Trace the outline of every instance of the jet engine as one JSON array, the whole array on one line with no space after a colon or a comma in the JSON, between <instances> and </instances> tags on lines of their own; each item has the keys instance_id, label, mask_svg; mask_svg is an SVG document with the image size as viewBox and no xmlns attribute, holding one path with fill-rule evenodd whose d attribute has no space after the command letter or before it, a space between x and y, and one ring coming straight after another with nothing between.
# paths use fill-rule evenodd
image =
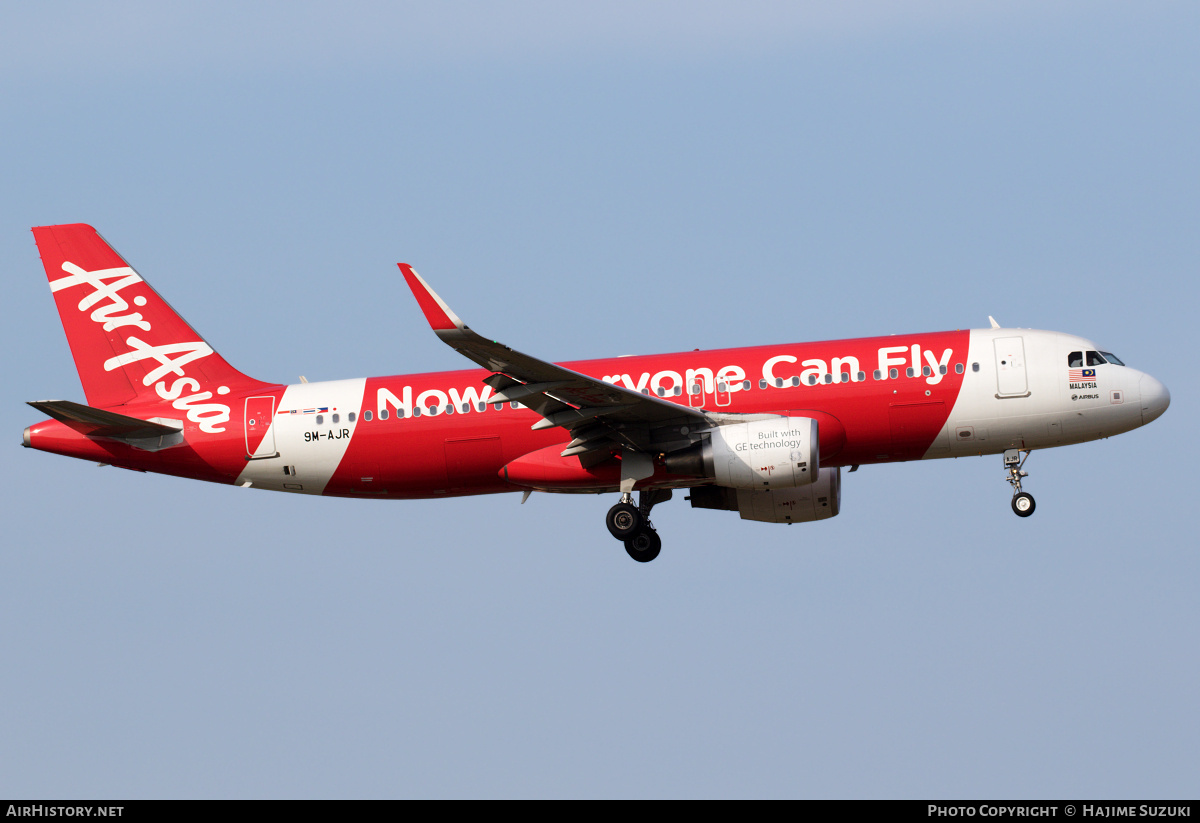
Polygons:
<instances>
[{"instance_id":1,"label":"jet engine","mask_svg":"<svg viewBox=\"0 0 1200 823\"><path fill-rule=\"evenodd\" d=\"M723 425L712 430L709 437L686 450L665 456L662 463L670 474L691 475L711 479L719 486L736 489L755 490L791 488L812 484L817 478L819 467L818 423L815 419L800 417L782 417Z\"/></svg>"},{"instance_id":2,"label":"jet engine","mask_svg":"<svg viewBox=\"0 0 1200 823\"><path fill-rule=\"evenodd\" d=\"M840 513L840 467L820 469L816 482L803 486L762 490L735 489L716 486L693 487L689 497L692 507L738 511L742 519L781 523L809 522L831 518Z\"/></svg>"}]
</instances>

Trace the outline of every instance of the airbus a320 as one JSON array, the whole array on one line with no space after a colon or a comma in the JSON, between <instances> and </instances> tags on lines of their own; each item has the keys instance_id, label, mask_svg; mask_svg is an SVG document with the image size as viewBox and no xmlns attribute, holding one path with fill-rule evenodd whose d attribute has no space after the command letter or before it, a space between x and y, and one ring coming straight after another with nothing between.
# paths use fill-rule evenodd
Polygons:
<instances>
[{"instance_id":1,"label":"airbus a320","mask_svg":"<svg viewBox=\"0 0 1200 823\"><path fill-rule=\"evenodd\" d=\"M468 370L285 385L253 379L233 368L200 337L92 227L76 223L32 229L88 402L49 400L29 403L52 419L25 428L22 442L27 447L124 468L281 492L374 499L412 499L508 492L607 493L621 496L606 514L606 527L636 561L654 560L662 547L650 511L681 489L694 508L734 511L743 519L788 524L828 519L840 513L843 467L999 453L1012 488L1012 510L1023 518L1034 513L1035 499L1021 487L1030 451L1109 437L1147 424L1166 411L1171 398L1164 384L1086 339L1061 332L1003 328L929 333L626 357L555 364L513 350L470 329L408 264L399 268L436 336L479 367Z\"/></svg>"}]
</instances>

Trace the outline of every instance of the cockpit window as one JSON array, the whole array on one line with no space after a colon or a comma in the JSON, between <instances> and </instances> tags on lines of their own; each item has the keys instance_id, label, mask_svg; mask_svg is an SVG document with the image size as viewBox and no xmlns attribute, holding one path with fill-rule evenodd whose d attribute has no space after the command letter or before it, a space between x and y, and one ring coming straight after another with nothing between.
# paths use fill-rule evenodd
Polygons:
<instances>
[{"instance_id":1,"label":"cockpit window","mask_svg":"<svg viewBox=\"0 0 1200 823\"><path fill-rule=\"evenodd\" d=\"M1125 364L1118 358L1110 352L1100 352L1109 364L1110 363L1121 366L1125 366Z\"/></svg>"},{"instance_id":2,"label":"cockpit window","mask_svg":"<svg viewBox=\"0 0 1200 823\"><path fill-rule=\"evenodd\" d=\"M1096 351L1088 351L1086 354L1086 358L1087 366L1098 366L1106 363L1105 359Z\"/></svg>"},{"instance_id":3,"label":"cockpit window","mask_svg":"<svg viewBox=\"0 0 1200 823\"><path fill-rule=\"evenodd\" d=\"M1082 351L1073 351L1068 356L1068 366L1071 368L1078 368L1083 366L1083 355Z\"/></svg>"}]
</instances>

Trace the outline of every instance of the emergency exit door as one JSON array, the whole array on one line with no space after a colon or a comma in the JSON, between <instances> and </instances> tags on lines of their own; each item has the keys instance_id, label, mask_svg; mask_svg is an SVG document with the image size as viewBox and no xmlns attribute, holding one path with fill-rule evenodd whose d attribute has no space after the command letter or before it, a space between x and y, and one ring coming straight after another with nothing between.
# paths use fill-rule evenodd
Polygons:
<instances>
[{"instance_id":1,"label":"emergency exit door","mask_svg":"<svg viewBox=\"0 0 1200 823\"><path fill-rule=\"evenodd\" d=\"M1023 337L1016 337L999 338L994 341L997 379L997 397L1023 397L1029 395L1023 344Z\"/></svg>"}]
</instances>

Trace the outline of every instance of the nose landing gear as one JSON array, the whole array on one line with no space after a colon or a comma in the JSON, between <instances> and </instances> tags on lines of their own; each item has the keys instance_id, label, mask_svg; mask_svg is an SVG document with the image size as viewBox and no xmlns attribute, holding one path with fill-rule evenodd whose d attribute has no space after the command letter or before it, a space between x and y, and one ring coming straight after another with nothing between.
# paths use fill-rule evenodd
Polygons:
<instances>
[{"instance_id":1,"label":"nose landing gear","mask_svg":"<svg viewBox=\"0 0 1200 823\"><path fill-rule=\"evenodd\" d=\"M1011 505L1015 514L1021 517L1029 517L1035 510L1036 504L1032 495L1022 490L1021 478L1028 476L1028 472L1023 470L1023 465L1032 451L1027 450L1023 459L1019 449L1009 449L1003 453L1004 466L1008 475L1007 479L1014 491Z\"/></svg>"},{"instance_id":2,"label":"nose landing gear","mask_svg":"<svg viewBox=\"0 0 1200 823\"><path fill-rule=\"evenodd\" d=\"M661 539L649 519L649 513L653 506L670 498L673 493L669 490L645 490L639 492L638 506L633 504L631 492L624 492L620 501L609 510L606 517L606 524L613 537L623 542L630 557L639 562L648 562L656 558L661 550Z\"/></svg>"}]
</instances>

